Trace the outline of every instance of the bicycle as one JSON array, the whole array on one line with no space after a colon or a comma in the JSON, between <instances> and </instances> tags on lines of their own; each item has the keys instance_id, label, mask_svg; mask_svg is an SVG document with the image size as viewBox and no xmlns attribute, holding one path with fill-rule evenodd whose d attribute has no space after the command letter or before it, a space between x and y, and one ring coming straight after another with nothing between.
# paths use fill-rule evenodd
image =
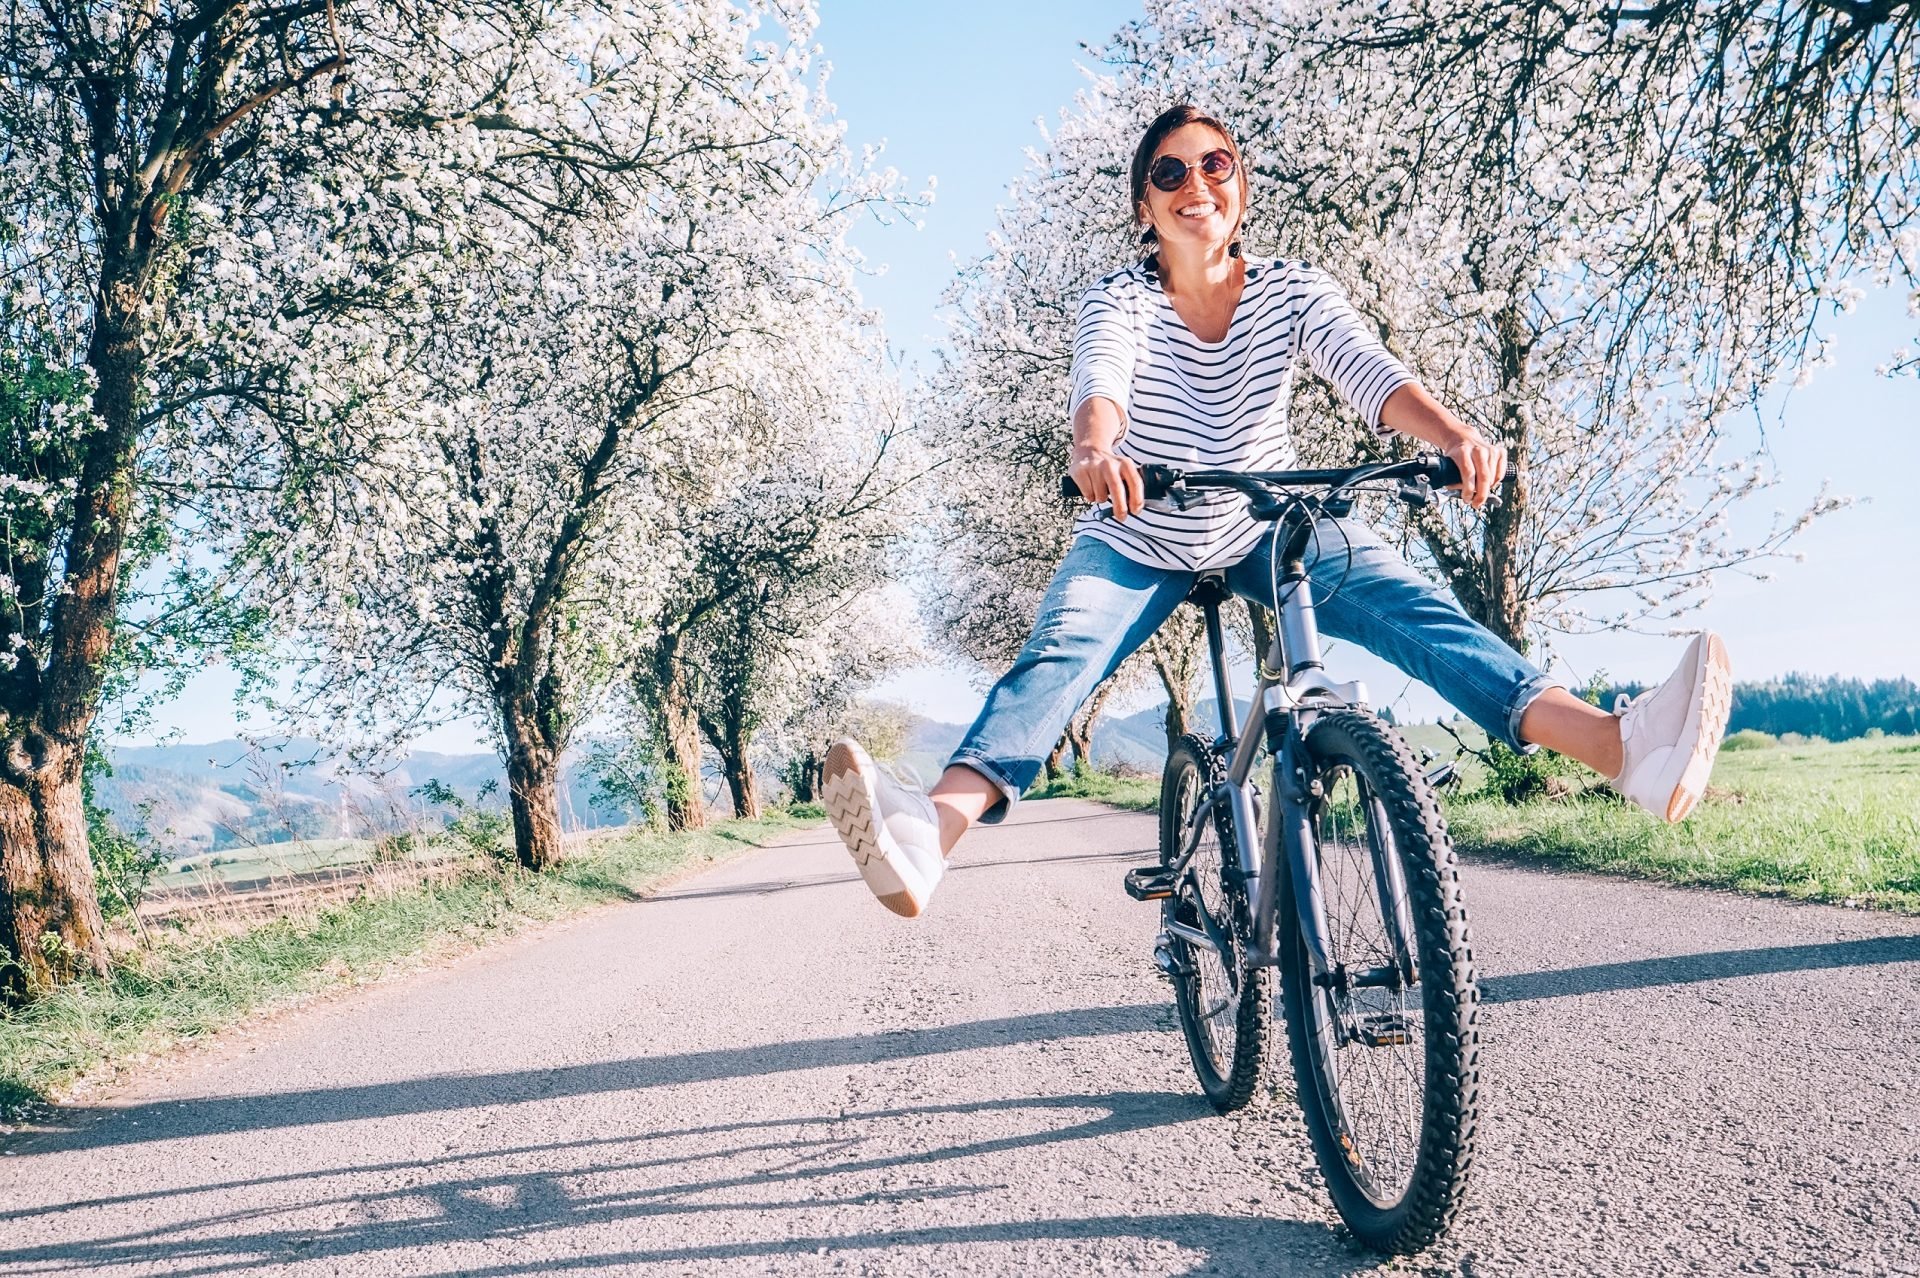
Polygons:
<instances>
[{"instance_id":1,"label":"bicycle","mask_svg":"<svg viewBox=\"0 0 1920 1278\"><path fill-rule=\"evenodd\" d=\"M1154 960L1173 981L1178 1014L1202 1090L1221 1113L1246 1105L1266 1071L1274 1002L1282 1009L1300 1106L1334 1207L1358 1240L1377 1250L1409 1254L1429 1245L1449 1228L1466 1191L1478 1113L1477 1002L1469 929L1451 844L1432 786L1450 764L1427 775L1397 731L1369 710L1363 684L1334 682L1325 672L1304 556L1321 515L1344 517L1361 486L1397 481L1399 499L1418 506L1460 475L1446 458L1423 457L1340 469L1246 472L1142 467L1147 498L1182 503L1195 487L1227 487L1247 495L1252 517L1276 524L1275 629L1267 638L1250 711L1241 725L1231 693L1219 605L1228 597L1222 572L1203 573L1189 597L1203 612L1222 733L1215 741L1190 733L1173 747L1163 776L1159 863L1127 872L1125 889L1136 899L1163 903ZM1252 781L1263 745L1272 765L1267 796Z\"/></svg>"}]
</instances>

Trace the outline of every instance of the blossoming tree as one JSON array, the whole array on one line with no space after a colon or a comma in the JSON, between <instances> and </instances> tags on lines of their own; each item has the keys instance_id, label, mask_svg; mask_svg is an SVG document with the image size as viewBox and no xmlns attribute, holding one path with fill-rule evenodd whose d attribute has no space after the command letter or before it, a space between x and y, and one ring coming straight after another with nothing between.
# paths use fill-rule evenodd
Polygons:
<instances>
[{"instance_id":1,"label":"blossoming tree","mask_svg":"<svg viewBox=\"0 0 1920 1278\"><path fill-rule=\"evenodd\" d=\"M688 438L640 426L664 418L681 372L717 331L691 308L775 271L786 299L818 273L819 230L795 223L790 254L774 266L744 205L768 191L767 217L806 216L838 137L803 80L813 12L805 3L628 5L598 0L482 0L390 6L347 0L60 3L14 5L0 16L0 200L9 211L0 235L0 408L6 460L0 611L0 982L25 993L106 964L85 841L79 776L115 641L133 520L189 520L197 537L314 583L335 574L295 618L312 632L390 642L385 652L334 646L342 660L414 674L460 670L528 746L514 765L523 857L548 854L554 825L541 799L546 748L564 737L566 670L547 655L597 653L600 633L571 606L585 571L606 567L610 591L634 591L653 569L586 553L633 491L625 476L658 470L627 442L644 432L668 461L698 450ZM359 567L416 565L437 544L465 595L438 597L436 575L407 578L403 593L424 613L469 609L468 630L429 661L436 624L397 637L387 581L323 624L314 598L352 599L348 541L365 538ZM551 450L545 475L488 450L517 425ZM512 559L522 527L549 530L540 564ZM752 308L731 307L713 324L752 328ZM497 323L500 307L522 307L526 327Z\"/></svg>"},{"instance_id":2,"label":"blossoming tree","mask_svg":"<svg viewBox=\"0 0 1920 1278\"><path fill-rule=\"evenodd\" d=\"M672 624L673 591L697 552L682 523L736 486L763 446L741 417L789 412L788 383L839 366L799 361L842 334L855 303L852 256L840 236L856 210L890 205L891 178L848 156L805 59L811 13L783 9L776 43L758 39L751 14L711 2L620 12L619 25L567 35L531 108L550 130L589 127L602 160L533 171L509 198L474 202L458 240L420 258L428 270L415 290L426 319L390 337L392 377L339 417L344 433L319 432L319 455L344 461L310 466L283 490L275 563L299 601L295 627L312 643L299 707L310 722L345 724L360 741L396 740L437 714L472 715L493 723L507 768L517 857L537 869L561 854L556 787L561 756L577 728ZM781 448L817 449L820 435L783 421ZM497 155L483 131L473 144Z\"/></svg>"},{"instance_id":3,"label":"blossoming tree","mask_svg":"<svg viewBox=\"0 0 1920 1278\"><path fill-rule=\"evenodd\" d=\"M298 131L295 121L339 104L355 57L379 58L328 0L262 7L213 0L199 4L20 4L0 15L0 200L8 213L0 229L0 448L5 454L0 582L0 990L18 996L107 964L86 841L80 781L87 739L115 643L122 571L135 518L165 504L144 463L177 442L167 437L251 394L262 403L276 388L235 384L203 365L191 333L209 229L225 217L269 205L281 183L267 157Z\"/></svg>"},{"instance_id":4,"label":"blossoming tree","mask_svg":"<svg viewBox=\"0 0 1920 1278\"><path fill-rule=\"evenodd\" d=\"M670 771L665 806L671 829L695 828L705 822L699 779L704 743L717 756L737 814L752 815L760 810L753 766L762 735L790 743L792 726L829 716L911 651L911 633L875 603L899 576L899 542L917 460L909 431L902 425L898 386L873 334L862 331L857 314L821 306L776 345L755 350L755 392L710 405L715 427L739 446L739 463L715 477L704 494L674 506L666 533L678 551L658 608L646 622L631 684L632 698L648 720Z\"/></svg>"}]
</instances>

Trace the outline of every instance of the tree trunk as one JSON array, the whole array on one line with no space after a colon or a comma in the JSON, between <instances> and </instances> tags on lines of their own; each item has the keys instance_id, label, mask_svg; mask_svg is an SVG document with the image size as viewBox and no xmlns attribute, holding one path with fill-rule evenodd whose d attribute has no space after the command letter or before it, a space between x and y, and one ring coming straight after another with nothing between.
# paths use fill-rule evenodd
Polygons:
<instances>
[{"instance_id":1,"label":"tree trunk","mask_svg":"<svg viewBox=\"0 0 1920 1278\"><path fill-rule=\"evenodd\" d=\"M736 754L730 752L724 763L726 780L732 800L736 817L743 818L757 818L763 814L755 778L743 752Z\"/></svg>"},{"instance_id":2,"label":"tree trunk","mask_svg":"<svg viewBox=\"0 0 1920 1278\"><path fill-rule=\"evenodd\" d=\"M1063 761L1071 745L1071 730L1064 732L1046 757L1045 764L1045 775L1049 781L1057 780L1063 772Z\"/></svg>"},{"instance_id":3,"label":"tree trunk","mask_svg":"<svg viewBox=\"0 0 1920 1278\"><path fill-rule=\"evenodd\" d=\"M810 749L789 762L783 774L791 789L791 801L795 803L815 803L820 792L820 776L823 766L823 754L819 751Z\"/></svg>"},{"instance_id":4,"label":"tree trunk","mask_svg":"<svg viewBox=\"0 0 1920 1278\"><path fill-rule=\"evenodd\" d=\"M79 470L63 580L49 619L45 666L34 686L15 683L0 718L0 894L0 940L15 965L0 968L0 991L13 998L34 996L89 971L105 975L108 960L88 845L81 789L85 745L112 652L120 560L131 512L137 423L136 390L145 365L139 324L140 292L133 269L111 263L102 270L101 298L87 360L97 379L92 404L104 427L89 436Z\"/></svg>"},{"instance_id":5,"label":"tree trunk","mask_svg":"<svg viewBox=\"0 0 1920 1278\"><path fill-rule=\"evenodd\" d=\"M538 872L559 863L563 850L558 801L558 752L539 728L532 710L512 705L502 717L507 750L507 770L516 859L524 867Z\"/></svg>"},{"instance_id":6,"label":"tree trunk","mask_svg":"<svg viewBox=\"0 0 1920 1278\"><path fill-rule=\"evenodd\" d=\"M108 966L82 801L80 750L55 746L45 737L31 730L5 743L5 758L0 763L0 948L0 994L11 1000L34 997L88 973L104 975Z\"/></svg>"},{"instance_id":7,"label":"tree trunk","mask_svg":"<svg viewBox=\"0 0 1920 1278\"><path fill-rule=\"evenodd\" d=\"M1250 627L1253 640L1257 675L1258 668L1266 662L1270 654L1276 630L1276 621L1273 613L1269 608L1249 602L1248 607Z\"/></svg>"},{"instance_id":8,"label":"tree trunk","mask_svg":"<svg viewBox=\"0 0 1920 1278\"><path fill-rule=\"evenodd\" d=\"M1193 718L1194 702L1193 688L1203 649L1204 624L1197 613L1182 609L1174 614L1149 643L1149 652L1169 698L1165 720L1169 753L1188 730Z\"/></svg>"},{"instance_id":9,"label":"tree trunk","mask_svg":"<svg viewBox=\"0 0 1920 1278\"><path fill-rule=\"evenodd\" d=\"M707 818L701 781L702 744L700 725L687 674L677 660L677 645L665 645L656 656L654 715L667 767L666 806L668 830L679 831L706 828Z\"/></svg>"},{"instance_id":10,"label":"tree trunk","mask_svg":"<svg viewBox=\"0 0 1920 1278\"><path fill-rule=\"evenodd\" d=\"M1096 688L1070 720L1066 735L1075 756L1075 765L1078 769L1091 770L1093 766L1091 748L1095 725L1115 687L1115 680L1109 679Z\"/></svg>"},{"instance_id":11,"label":"tree trunk","mask_svg":"<svg viewBox=\"0 0 1920 1278\"><path fill-rule=\"evenodd\" d=\"M1531 397L1530 361L1533 335L1522 312L1511 306L1501 310L1495 320L1499 338L1503 444L1509 452L1509 469L1501 484L1501 504L1483 512L1483 542L1486 577L1483 624L1522 654L1531 644L1527 633L1533 602L1525 597L1520 580L1520 546L1529 505L1529 428L1522 407Z\"/></svg>"}]
</instances>

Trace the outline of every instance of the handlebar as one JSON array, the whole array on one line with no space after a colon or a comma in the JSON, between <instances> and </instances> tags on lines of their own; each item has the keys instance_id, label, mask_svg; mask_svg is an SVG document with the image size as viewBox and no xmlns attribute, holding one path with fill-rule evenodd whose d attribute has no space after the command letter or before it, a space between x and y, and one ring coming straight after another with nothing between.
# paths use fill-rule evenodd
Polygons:
<instances>
[{"instance_id":1,"label":"handlebar","mask_svg":"<svg viewBox=\"0 0 1920 1278\"><path fill-rule=\"evenodd\" d=\"M1398 462L1370 463L1354 467L1276 471L1180 470L1156 463L1141 466L1146 500L1159 500L1195 488L1231 488L1255 497L1271 497L1271 489L1321 487L1332 493L1362 483L1388 481L1419 484L1423 479L1429 488L1446 488L1463 482L1457 464L1449 458L1433 454L1423 454ZM1060 495L1069 500L1083 500L1080 489L1070 474L1060 477Z\"/></svg>"}]
</instances>

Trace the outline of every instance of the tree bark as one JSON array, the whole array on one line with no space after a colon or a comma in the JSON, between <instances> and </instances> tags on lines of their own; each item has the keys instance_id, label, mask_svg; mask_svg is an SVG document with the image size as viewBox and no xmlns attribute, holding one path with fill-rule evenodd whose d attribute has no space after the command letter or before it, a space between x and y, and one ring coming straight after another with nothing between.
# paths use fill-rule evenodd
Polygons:
<instances>
[{"instance_id":1,"label":"tree bark","mask_svg":"<svg viewBox=\"0 0 1920 1278\"><path fill-rule=\"evenodd\" d=\"M731 753L724 759L725 776L732 800L736 817L745 818L756 818L762 815L762 807L752 769L746 760L745 751L736 755Z\"/></svg>"},{"instance_id":2,"label":"tree bark","mask_svg":"<svg viewBox=\"0 0 1920 1278\"><path fill-rule=\"evenodd\" d=\"M1193 686L1200 662L1202 624L1197 613L1182 609L1174 614L1149 643L1150 657L1168 695L1165 723L1169 753L1189 728L1193 717L1194 703Z\"/></svg>"},{"instance_id":3,"label":"tree bark","mask_svg":"<svg viewBox=\"0 0 1920 1278\"><path fill-rule=\"evenodd\" d=\"M37 680L12 682L0 718L5 758L0 764L0 938L15 965L0 973L0 990L12 998L33 997L89 971L105 975L108 959L86 832L80 782L86 742L111 654L117 605L119 563L130 518L137 423L135 393L145 361L137 315L141 298L136 269L109 259L102 276L102 300L87 359L97 378L92 407L104 425L89 437L79 469L63 582L49 619L45 665Z\"/></svg>"},{"instance_id":4,"label":"tree bark","mask_svg":"<svg viewBox=\"0 0 1920 1278\"><path fill-rule=\"evenodd\" d=\"M1095 725L1114 689L1115 680L1109 679L1098 686L1070 720L1066 737L1075 756L1075 767L1090 771L1093 766L1091 747Z\"/></svg>"},{"instance_id":5,"label":"tree bark","mask_svg":"<svg viewBox=\"0 0 1920 1278\"><path fill-rule=\"evenodd\" d=\"M663 643L655 655L653 712L667 766L666 809L669 831L680 831L705 828L708 822L701 781L702 743L700 725L689 677L679 662L676 643Z\"/></svg>"},{"instance_id":6,"label":"tree bark","mask_svg":"<svg viewBox=\"0 0 1920 1278\"><path fill-rule=\"evenodd\" d=\"M791 801L795 803L808 803L815 802L820 791L820 777L823 767L823 750L810 749L790 761L783 773L784 778L791 788Z\"/></svg>"},{"instance_id":7,"label":"tree bark","mask_svg":"<svg viewBox=\"0 0 1920 1278\"><path fill-rule=\"evenodd\" d=\"M558 802L558 751L541 730L534 712L524 705L511 705L502 716L506 743L509 796L517 862L530 870L542 871L558 863L564 854Z\"/></svg>"},{"instance_id":8,"label":"tree bark","mask_svg":"<svg viewBox=\"0 0 1920 1278\"><path fill-rule=\"evenodd\" d=\"M1048 754L1045 761L1045 775L1049 781L1057 780L1061 776L1064 766L1064 759L1071 746L1071 729L1064 732Z\"/></svg>"},{"instance_id":9,"label":"tree bark","mask_svg":"<svg viewBox=\"0 0 1920 1278\"><path fill-rule=\"evenodd\" d=\"M1524 561L1521 543L1530 511L1530 429L1523 407L1533 397L1531 360L1536 336L1522 311L1510 305L1495 316L1500 403L1499 442L1508 454L1509 468L1499 488L1500 502L1481 511L1478 546L1448 527L1446 520L1431 507L1415 517L1415 525L1459 604L1469 616L1522 654L1531 646L1528 631L1534 605L1521 574Z\"/></svg>"},{"instance_id":10,"label":"tree bark","mask_svg":"<svg viewBox=\"0 0 1920 1278\"><path fill-rule=\"evenodd\" d=\"M42 735L31 731L5 743L5 759L0 764L0 948L0 995L10 1001L37 996L88 973L104 975L108 966L82 802L80 751L55 745Z\"/></svg>"},{"instance_id":11,"label":"tree bark","mask_svg":"<svg viewBox=\"0 0 1920 1278\"><path fill-rule=\"evenodd\" d=\"M1530 365L1534 335L1520 309L1509 305L1495 317L1500 349L1500 373L1503 403L1501 429L1511 464L1501 486L1501 503L1484 512L1485 615L1478 620L1519 652L1526 652L1530 643L1527 631L1532 608L1519 577L1520 554L1517 542L1523 533L1529 505L1529 428L1521 407L1531 395Z\"/></svg>"}]
</instances>

